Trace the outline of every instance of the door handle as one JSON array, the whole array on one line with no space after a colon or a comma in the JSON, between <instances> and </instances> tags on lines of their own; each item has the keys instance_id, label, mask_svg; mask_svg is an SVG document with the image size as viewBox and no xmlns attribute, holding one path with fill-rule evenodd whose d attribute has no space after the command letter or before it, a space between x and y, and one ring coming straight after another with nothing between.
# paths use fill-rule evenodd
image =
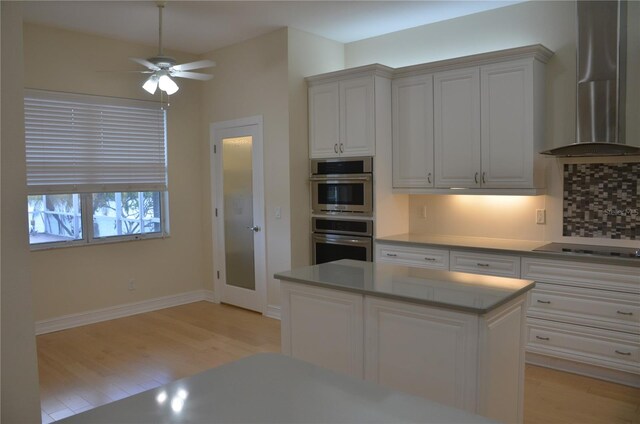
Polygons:
<instances>
[{"instance_id":1,"label":"door handle","mask_svg":"<svg viewBox=\"0 0 640 424\"><path fill-rule=\"evenodd\" d=\"M476 184L478 184L478 178L479 174L480 173L476 172L474 178L475 185Z\"/></svg>"},{"instance_id":2,"label":"door handle","mask_svg":"<svg viewBox=\"0 0 640 424\"><path fill-rule=\"evenodd\" d=\"M338 144L336 144L338 143L334 144L334 152L337 153L338 153Z\"/></svg>"},{"instance_id":3,"label":"door handle","mask_svg":"<svg viewBox=\"0 0 640 424\"><path fill-rule=\"evenodd\" d=\"M247 226L246 228L255 232L259 232L260 231L260 227L258 226Z\"/></svg>"},{"instance_id":4,"label":"door handle","mask_svg":"<svg viewBox=\"0 0 640 424\"><path fill-rule=\"evenodd\" d=\"M427 178L428 183L431 184L431 173L428 173Z\"/></svg>"},{"instance_id":5,"label":"door handle","mask_svg":"<svg viewBox=\"0 0 640 424\"><path fill-rule=\"evenodd\" d=\"M485 180L486 172L482 172L482 183L485 184L486 184L486 178Z\"/></svg>"},{"instance_id":6,"label":"door handle","mask_svg":"<svg viewBox=\"0 0 640 424\"><path fill-rule=\"evenodd\" d=\"M344 153L344 148L343 143L340 143L340 153Z\"/></svg>"}]
</instances>

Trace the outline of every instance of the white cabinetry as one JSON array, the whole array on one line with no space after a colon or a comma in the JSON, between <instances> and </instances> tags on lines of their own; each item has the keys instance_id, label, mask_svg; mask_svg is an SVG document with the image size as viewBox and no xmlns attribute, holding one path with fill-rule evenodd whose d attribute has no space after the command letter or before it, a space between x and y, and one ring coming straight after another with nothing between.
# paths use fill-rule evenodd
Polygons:
<instances>
[{"instance_id":1,"label":"white cabinetry","mask_svg":"<svg viewBox=\"0 0 640 424\"><path fill-rule=\"evenodd\" d=\"M541 184L535 165L542 138L542 96L533 92L544 90L543 84L544 66L534 59L525 59L439 73L434 76L435 150L436 187L489 188L538 188Z\"/></svg>"},{"instance_id":2,"label":"white cabinetry","mask_svg":"<svg viewBox=\"0 0 640 424\"><path fill-rule=\"evenodd\" d=\"M362 295L289 283L281 280L282 310L282 350L284 354L319 365L328 369L363 378L363 299Z\"/></svg>"},{"instance_id":3,"label":"white cabinetry","mask_svg":"<svg viewBox=\"0 0 640 424\"><path fill-rule=\"evenodd\" d=\"M433 79L431 75L423 75L412 77L400 78L392 81L393 157L393 188L424 187L434 187L434 181L433 94Z\"/></svg>"},{"instance_id":4,"label":"white cabinetry","mask_svg":"<svg viewBox=\"0 0 640 424\"><path fill-rule=\"evenodd\" d=\"M407 246L400 243L376 242L376 261L413 266L446 269L454 271L536 280L536 286L529 294L527 306L527 362L583 374L640 387L640 272L637 267L608 265L593 263L479 252L460 251L419 246Z\"/></svg>"},{"instance_id":5,"label":"white cabinetry","mask_svg":"<svg viewBox=\"0 0 640 424\"><path fill-rule=\"evenodd\" d=\"M474 315L453 312L395 301L367 297L365 304L365 349L366 353L365 378L383 385L459 408L473 411L475 407L475 391L477 368L477 333L478 317Z\"/></svg>"},{"instance_id":6,"label":"white cabinetry","mask_svg":"<svg viewBox=\"0 0 640 424\"><path fill-rule=\"evenodd\" d=\"M480 111L480 92L479 71L477 67L465 69L459 69L438 73L434 77L434 107L435 178L435 187L446 188L468 188L480 186L480 160L481 156Z\"/></svg>"},{"instance_id":7,"label":"white cabinetry","mask_svg":"<svg viewBox=\"0 0 640 424\"><path fill-rule=\"evenodd\" d=\"M340 291L281 281L282 307L282 353L331 369L362 378L390 387L482 415L501 422L516 423L522 421L524 370L524 307L526 295L522 295L484 315L381 298L374 295L359 295Z\"/></svg>"},{"instance_id":8,"label":"white cabinetry","mask_svg":"<svg viewBox=\"0 0 640 424\"><path fill-rule=\"evenodd\" d=\"M408 246L392 245L377 243L376 248L376 262L384 262L416 267L439 269L445 270L449 270L449 251L447 250Z\"/></svg>"},{"instance_id":9,"label":"white cabinetry","mask_svg":"<svg viewBox=\"0 0 640 424\"><path fill-rule=\"evenodd\" d=\"M450 251L450 270L455 271L500 276L514 278L520 278L520 257L516 256L502 255L461 251Z\"/></svg>"},{"instance_id":10,"label":"white cabinetry","mask_svg":"<svg viewBox=\"0 0 640 424\"><path fill-rule=\"evenodd\" d=\"M308 94L309 110L309 142L311 158L319 158L343 156L374 156L376 137L376 108L386 103L387 112L391 102L388 91L383 89L381 85L390 84L390 69L379 65L372 65L354 70L340 71L307 78L309 86Z\"/></svg>"},{"instance_id":11,"label":"white cabinetry","mask_svg":"<svg viewBox=\"0 0 640 424\"><path fill-rule=\"evenodd\" d=\"M486 188L532 188L540 185L534 178L534 160L542 147L541 143L543 130L540 125L541 116L543 112L540 100L533 95L544 91L543 65L532 59L521 60L484 66L480 67L481 95L481 126L482 132L481 185ZM540 80L534 82L534 76Z\"/></svg>"},{"instance_id":12,"label":"white cabinetry","mask_svg":"<svg viewBox=\"0 0 640 424\"><path fill-rule=\"evenodd\" d=\"M421 193L447 193L451 188L464 189L455 193L470 192L492 194L539 194L544 185L544 164L538 154L543 146L544 120L545 64L552 53L541 45L522 48L397 69L396 73L401 76L393 81L394 163L394 188L398 192ZM426 116L431 108L428 84L433 79L433 118ZM433 158L425 156L433 136ZM427 178L433 168L434 179Z\"/></svg>"},{"instance_id":13,"label":"white cabinetry","mask_svg":"<svg viewBox=\"0 0 640 424\"><path fill-rule=\"evenodd\" d=\"M309 113L310 117L309 124L310 149L311 157L328 157L337 155L339 151L338 146L340 138L340 101L339 84L336 82L314 86L309 88Z\"/></svg>"},{"instance_id":14,"label":"white cabinetry","mask_svg":"<svg viewBox=\"0 0 640 424\"><path fill-rule=\"evenodd\" d=\"M640 274L638 268L529 258L522 258L522 277L536 280L537 284L529 298L527 358L529 362L571 370L640 387Z\"/></svg>"}]
</instances>

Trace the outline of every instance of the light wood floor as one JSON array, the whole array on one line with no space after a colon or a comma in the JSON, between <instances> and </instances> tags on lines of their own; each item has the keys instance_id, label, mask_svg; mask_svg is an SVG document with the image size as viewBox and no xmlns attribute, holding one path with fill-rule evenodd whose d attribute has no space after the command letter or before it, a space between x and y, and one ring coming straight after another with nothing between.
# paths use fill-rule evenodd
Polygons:
<instances>
[{"instance_id":1,"label":"light wood floor","mask_svg":"<svg viewBox=\"0 0 640 424\"><path fill-rule=\"evenodd\" d=\"M181 306L43 335L37 337L43 423L51 422L158 386L258 352L278 352L280 348L279 321L263 317L259 314L225 305L198 302ZM640 390L602 381L534 366L527 366L525 388L525 423L625 423L640 424Z\"/></svg>"}]
</instances>

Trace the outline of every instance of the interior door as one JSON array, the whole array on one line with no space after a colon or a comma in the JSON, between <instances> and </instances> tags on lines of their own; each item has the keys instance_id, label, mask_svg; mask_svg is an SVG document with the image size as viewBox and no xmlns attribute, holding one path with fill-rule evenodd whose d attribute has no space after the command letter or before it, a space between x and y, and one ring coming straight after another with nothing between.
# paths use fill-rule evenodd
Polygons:
<instances>
[{"instance_id":1,"label":"interior door","mask_svg":"<svg viewBox=\"0 0 640 424\"><path fill-rule=\"evenodd\" d=\"M214 245L215 289L216 299L222 302L261 312L265 312L266 270L264 224L264 207L261 123L261 119L259 123L251 123L235 121L213 124L212 129L213 178L212 185L214 192L213 216L215 239Z\"/></svg>"}]
</instances>

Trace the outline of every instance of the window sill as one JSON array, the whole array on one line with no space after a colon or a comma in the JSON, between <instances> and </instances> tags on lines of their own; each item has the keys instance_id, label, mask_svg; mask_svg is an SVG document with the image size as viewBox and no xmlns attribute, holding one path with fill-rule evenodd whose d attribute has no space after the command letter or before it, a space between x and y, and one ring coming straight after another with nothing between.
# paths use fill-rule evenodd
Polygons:
<instances>
[{"instance_id":1,"label":"window sill","mask_svg":"<svg viewBox=\"0 0 640 424\"><path fill-rule=\"evenodd\" d=\"M64 242L43 243L30 245L30 251L34 252L64 248L105 245L116 243L140 241L146 240L165 239L170 237L170 233L155 233L157 234L138 235L116 236L105 238L92 239L91 241L81 240L68 241Z\"/></svg>"}]
</instances>

